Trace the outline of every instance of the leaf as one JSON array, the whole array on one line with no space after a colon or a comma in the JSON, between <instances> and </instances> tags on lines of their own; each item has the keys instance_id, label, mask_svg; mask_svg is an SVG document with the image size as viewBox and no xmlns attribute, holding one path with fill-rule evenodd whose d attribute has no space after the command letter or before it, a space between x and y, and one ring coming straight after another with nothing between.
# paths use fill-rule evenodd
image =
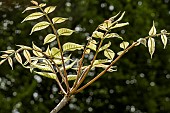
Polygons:
<instances>
[{"instance_id":1,"label":"leaf","mask_svg":"<svg viewBox=\"0 0 170 113\"><path fill-rule=\"evenodd\" d=\"M121 55L124 51L120 51L116 54L118 55Z\"/></svg>"},{"instance_id":2,"label":"leaf","mask_svg":"<svg viewBox=\"0 0 170 113\"><path fill-rule=\"evenodd\" d=\"M47 5L45 3L41 3L40 5L39 3L39 7L45 7Z\"/></svg>"},{"instance_id":3,"label":"leaf","mask_svg":"<svg viewBox=\"0 0 170 113\"><path fill-rule=\"evenodd\" d=\"M48 46L45 52L46 55L51 56L51 52L49 46Z\"/></svg>"},{"instance_id":4,"label":"leaf","mask_svg":"<svg viewBox=\"0 0 170 113\"><path fill-rule=\"evenodd\" d=\"M99 52L104 50L108 48L108 46L109 48L111 44L110 40L108 44L106 44L99 49Z\"/></svg>"},{"instance_id":5,"label":"leaf","mask_svg":"<svg viewBox=\"0 0 170 113\"><path fill-rule=\"evenodd\" d=\"M115 22L118 22L122 20L125 14L125 10L122 14Z\"/></svg>"},{"instance_id":6,"label":"leaf","mask_svg":"<svg viewBox=\"0 0 170 113\"><path fill-rule=\"evenodd\" d=\"M4 59L0 61L0 65L1 65L8 59Z\"/></svg>"},{"instance_id":7,"label":"leaf","mask_svg":"<svg viewBox=\"0 0 170 113\"><path fill-rule=\"evenodd\" d=\"M124 42L124 40L121 44L120 42L120 48L126 49L129 45L129 42Z\"/></svg>"},{"instance_id":8,"label":"leaf","mask_svg":"<svg viewBox=\"0 0 170 113\"><path fill-rule=\"evenodd\" d=\"M54 46L51 50L51 53L53 57L60 57L61 59L61 54L59 49L55 47Z\"/></svg>"},{"instance_id":9,"label":"leaf","mask_svg":"<svg viewBox=\"0 0 170 113\"><path fill-rule=\"evenodd\" d=\"M161 34L161 38L163 45L164 43L164 50L167 44L167 37L164 33L162 36Z\"/></svg>"},{"instance_id":10,"label":"leaf","mask_svg":"<svg viewBox=\"0 0 170 113\"><path fill-rule=\"evenodd\" d=\"M40 75L46 77L53 79L56 79L56 74L47 72L38 72L34 71L35 73Z\"/></svg>"},{"instance_id":11,"label":"leaf","mask_svg":"<svg viewBox=\"0 0 170 113\"><path fill-rule=\"evenodd\" d=\"M37 19L43 16L44 16L44 14L40 12L36 12L34 13L33 13L27 16L21 23L25 22L25 21Z\"/></svg>"},{"instance_id":12,"label":"leaf","mask_svg":"<svg viewBox=\"0 0 170 113\"><path fill-rule=\"evenodd\" d=\"M13 50L7 50L5 51L0 51L8 54L10 54L16 52Z\"/></svg>"},{"instance_id":13,"label":"leaf","mask_svg":"<svg viewBox=\"0 0 170 113\"><path fill-rule=\"evenodd\" d=\"M15 45L17 46L24 49L31 50L32 50L32 48L28 46L22 45Z\"/></svg>"},{"instance_id":14,"label":"leaf","mask_svg":"<svg viewBox=\"0 0 170 113\"><path fill-rule=\"evenodd\" d=\"M92 37L99 38L103 38L104 34L104 33L96 31L94 31L92 35Z\"/></svg>"},{"instance_id":15,"label":"leaf","mask_svg":"<svg viewBox=\"0 0 170 113\"><path fill-rule=\"evenodd\" d=\"M15 57L17 61L21 64L22 64L22 59L19 53L17 53L19 52L15 53Z\"/></svg>"},{"instance_id":16,"label":"leaf","mask_svg":"<svg viewBox=\"0 0 170 113\"><path fill-rule=\"evenodd\" d=\"M112 60L104 59L98 59L100 60L95 60L93 64L94 65L96 65L106 63L110 63L111 61Z\"/></svg>"},{"instance_id":17,"label":"leaf","mask_svg":"<svg viewBox=\"0 0 170 113\"><path fill-rule=\"evenodd\" d=\"M109 33L111 34L107 34L104 38L114 38L115 37L120 38L120 36L116 33Z\"/></svg>"},{"instance_id":18,"label":"leaf","mask_svg":"<svg viewBox=\"0 0 170 113\"><path fill-rule=\"evenodd\" d=\"M57 37L53 34L48 34L45 38L44 40L44 44L49 43L55 40L56 38Z\"/></svg>"},{"instance_id":19,"label":"leaf","mask_svg":"<svg viewBox=\"0 0 170 113\"><path fill-rule=\"evenodd\" d=\"M32 45L33 49L39 51L43 51L41 49L32 42Z\"/></svg>"},{"instance_id":20,"label":"leaf","mask_svg":"<svg viewBox=\"0 0 170 113\"><path fill-rule=\"evenodd\" d=\"M64 21L68 20L68 18L56 17L55 16L52 20L53 24L60 23L64 22Z\"/></svg>"},{"instance_id":21,"label":"leaf","mask_svg":"<svg viewBox=\"0 0 170 113\"><path fill-rule=\"evenodd\" d=\"M129 22L125 22L127 23L119 23L109 29L114 29L119 27L123 27L124 26L129 25Z\"/></svg>"},{"instance_id":22,"label":"leaf","mask_svg":"<svg viewBox=\"0 0 170 113\"><path fill-rule=\"evenodd\" d=\"M45 71L51 71L52 73L52 70L50 66L48 65L41 65L35 64L31 64L32 67L35 68Z\"/></svg>"},{"instance_id":23,"label":"leaf","mask_svg":"<svg viewBox=\"0 0 170 113\"><path fill-rule=\"evenodd\" d=\"M155 50L155 42L154 38L151 38L151 36L148 40L148 46L149 52L151 56L151 60L153 55L153 54Z\"/></svg>"},{"instance_id":24,"label":"leaf","mask_svg":"<svg viewBox=\"0 0 170 113\"><path fill-rule=\"evenodd\" d=\"M146 39L145 38L141 38L136 41L139 42L139 45L141 43L142 44L146 47L147 46L146 43Z\"/></svg>"},{"instance_id":25,"label":"leaf","mask_svg":"<svg viewBox=\"0 0 170 113\"><path fill-rule=\"evenodd\" d=\"M50 7L46 7L44 10L44 12L48 14L54 11L56 7L57 6L48 6Z\"/></svg>"},{"instance_id":26,"label":"leaf","mask_svg":"<svg viewBox=\"0 0 170 113\"><path fill-rule=\"evenodd\" d=\"M111 20L113 22L116 17L120 14L120 12L114 16L108 19Z\"/></svg>"},{"instance_id":27,"label":"leaf","mask_svg":"<svg viewBox=\"0 0 170 113\"><path fill-rule=\"evenodd\" d=\"M35 5L39 5L37 4L39 3L33 0L31 0L31 3Z\"/></svg>"},{"instance_id":28,"label":"leaf","mask_svg":"<svg viewBox=\"0 0 170 113\"><path fill-rule=\"evenodd\" d=\"M66 71L67 70L72 68L73 66L77 61L76 59L75 61L70 64L65 66ZM62 71L65 69L62 67L59 69Z\"/></svg>"},{"instance_id":29,"label":"leaf","mask_svg":"<svg viewBox=\"0 0 170 113\"><path fill-rule=\"evenodd\" d=\"M96 45L91 43L86 47L92 50L96 51Z\"/></svg>"},{"instance_id":30,"label":"leaf","mask_svg":"<svg viewBox=\"0 0 170 113\"><path fill-rule=\"evenodd\" d=\"M111 49L107 49L104 51L104 55L109 59L113 60L113 59L115 55L115 54Z\"/></svg>"},{"instance_id":31,"label":"leaf","mask_svg":"<svg viewBox=\"0 0 170 113\"><path fill-rule=\"evenodd\" d=\"M86 49L85 54L90 54L91 49L90 51L90 49Z\"/></svg>"},{"instance_id":32,"label":"leaf","mask_svg":"<svg viewBox=\"0 0 170 113\"><path fill-rule=\"evenodd\" d=\"M28 50L23 50L23 54L27 61L30 62L31 62L31 56Z\"/></svg>"},{"instance_id":33,"label":"leaf","mask_svg":"<svg viewBox=\"0 0 170 113\"><path fill-rule=\"evenodd\" d=\"M149 35L155 35L156 33L156 29L154 24L154 20L153 22L153 25L150 30L149 33Z\"/></svg>"},{"instance_id":34,"label":"leaf","mask_svg":"<svg viewBox=\"0 0 170 113\"><path fill-rule=\"evenodd\" d=\"M2 54L4 55L0 56L0 58L7 58L8 56L8 54Z\"/></svg>"},{"instance_id":35,"label":"leaf","mask_svg":"<svg viewBox=\"0 0 170 113\"><path fill-rule=\"evenodd\" d=\"M58 58L52 60L56 63L56 64L61 65L62 63L61 57L60 59ZM67 56L69 57L64 57L64 62L67 62L68 61L73 59L70 59L71 55Z\"/></svg>"},{"instance_id":36,"label":"leaf","mask_svg":"<svg viewBox=\"0 0 170 113\"><path fill-rule=\"evenodd\" d=\"M33 49L33 54L39 57L42 57L44 55L40 52L42 52L42 50L32 42L32 44L34 51Z\"/></svg>"},{"instance_id":37,"label":"leaf","mask_svg":"<svg viewBox=\"0 0 170 113\"><path fill-rule=\"evenodd\" d=\"M27 7L22 13L24 13L29 10L33 10L39 8L38 6L29 6L31 7Z\"/></svg>"},{"instance_id":38,"label":"leaf","mask_svg":"<svg viewBox=\"0 0 170 113\"><path fill-rule=\"evenodd\" d=\"M68 42L64 44L63 47L63 52L68 51L72 51L84 49L83 45L75 44L77 43Z\"/></svg>"},{"instance_id":39,"label":"leaf","mask_svg":"<svg viewBox=\"0 0 170 113\"><path fill-rule=\"evenodd\" d=\"M71 35L74 31L70 29L65 28L61 28L57 30L57 32L59 35L60 37L62 35L67 36Z\"/></svg>"},{"instance_id":40,"label":"leaf","mask_svg":"<svg viewBox=\"0 0 170 113\"><path fill-rule=\"evenodd\" d=\"M30 36L33 32L38 31L46 28L51 24L49 22L43 21L41 22L40 22L34 25L31 31Z\"/></svg>"},{"instance_id":41,"label":"leaf","mask_svg":"<svg viewBox=\"0 0 170 113\"><path fill-rule=\"evenodd\" d=\"M78 75L67 75L67 79L70 81L71 80L76 80L77 76Z\"/></svg>"},{"instance_id":42,"label":"leaf","mask_svg":"<svg viewBox=\"0 0 170 113\"><path fill-rule=\"evenodd\" d=\"M95 65L95 67L100 67L104 69L105 69L110 65L101 64L97 64L99 65ZM117 71L117 69L113 69L113 68L117 68L117 66L112 66L106 71L110 72Z\"/></svg>"},{"instance_id":43,"label":"leaf","mask_svg":"<svg viewBox=\"0 0 170 113\"><path fill-rule=\"evenodd\" d=\"M13 62L11 57L6 58L8 59L8 62L12 69L13 71Z\"/></svg>"}]
</instances>

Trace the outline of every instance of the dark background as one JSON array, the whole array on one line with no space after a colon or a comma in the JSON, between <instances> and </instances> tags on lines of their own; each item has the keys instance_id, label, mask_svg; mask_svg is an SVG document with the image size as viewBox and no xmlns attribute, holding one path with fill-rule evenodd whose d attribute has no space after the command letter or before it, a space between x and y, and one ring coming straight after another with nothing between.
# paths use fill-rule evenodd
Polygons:
<instances>
[{"instance_id":1,"label":"dark background","mask_svg":"<svg viewBox=\"0 0 170 113\"><path fill-rule=\"evenodd\" d=\"M89 87L80 93L76 95L72 101L67 106L62 109L61 113L119 113L170 113L170 48L169 43L164 51L163 45L158 37L156 40L156 50L151 61L148 49L141 45L131 50L118 62L116 64L118 67L118 72L107 73ZM90 0L43 0L40 2L44 2L50 5L56 5L57 7L54 13L49 16L56 16L69 17L70 21L61 24L57 27L63 27L79 30L70 37L64 37L62 43L69 41L76 42L80 44L85 42L87 35L91 34L100 23L119 12L120 11L126 11L125 18L121 21L130 23L130 25L122 28L117 29L113 32L119 33L123 38L131 43L141 37L147 36L152 24L153 19L154 21L158 32L163 29L165 29L170 32L170 0ZM49 113L57 104L62 97L59 93L58 88L55 81L32 74L27 70L23 68L16 62L14 66L14 70L11 70L9 64L5 63L0 66L0 113ZM43 44L43 38L52 31L49 30L43 30L40 32L33 33L33 35L29 35L31 28L37 21L21 23L21 21L32 11L29 11L23 14L21 12L30 4L29 0L0 0L0 50L13 49L17 49L15 45L18 44L30 45L33 40L37 46ZM112 44L111 48L115 51L119 51L118 43L111 40ZM101 70L96 70L97 74Z\"/></svg>"}]
</instances>

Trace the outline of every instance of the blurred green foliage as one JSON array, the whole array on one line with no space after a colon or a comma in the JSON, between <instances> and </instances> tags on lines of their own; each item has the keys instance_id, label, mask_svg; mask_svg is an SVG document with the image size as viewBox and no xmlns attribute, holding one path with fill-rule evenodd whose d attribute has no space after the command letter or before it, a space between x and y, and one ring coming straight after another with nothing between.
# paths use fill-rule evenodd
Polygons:
<instances>
[{"instance_id":1,"label":"blurred green foliage","mask_svg":"<svg viewBox=\"0 0 170 113\"><path fill-rule=\"evenodd\" d=\"M135 48L127 53L120 61L115 64L118 66L118 72L107 73L89 87L80 93L76 95L68 105L62 109L61 113L67 113L71 112L76 113L133 113L170 113L170 50L168 45L164 51L162 44L159 39L156 39L156 51L151 61L147 48L140 46ZM56 27L60 27L65 26L78 31L72 35L71 38L63 37L62 43L69 41L73 41L77 43L85 43L86 37L90 35L100 23L119 12L120 11L126 11L126 14L123 20L124 22L128 21L130 25L116 30L113 32L118 32L124 39L131 42L131 43L141 37L147 36L152 24L153 19L156 23L157 32L163 29L165 29L170 32L170 0L92 0L41 0L49 5L58 5L55 13L49 15L52 16L57 16L68 17L70 21L67 22ZM27 70L23 69L18 63L15 63L13 71L8 64L4 63L0 68L0 113L49 113L52 108L54 108L62 97L59 93L58 88L55 81L32 74ZM35 33L31 36L29 35L31 28L35 21L31 22L19 23L29 14L27 13L22 14L22 12L26 7L30 5L29 1L19 0L4 0L0 2L0 50L4 50L12 48L16 49L15 45L18 44L30 45L33 40L37 45L41 45L43 43L43 39L47 33L51 32L51 30L44 30ZM118 43L112 39L112 49L118 52L119 50ZM95 73L99 73L101 71L96 69ZM79 57L77 53L75 56Z\"/></svg>"}]
</instances>

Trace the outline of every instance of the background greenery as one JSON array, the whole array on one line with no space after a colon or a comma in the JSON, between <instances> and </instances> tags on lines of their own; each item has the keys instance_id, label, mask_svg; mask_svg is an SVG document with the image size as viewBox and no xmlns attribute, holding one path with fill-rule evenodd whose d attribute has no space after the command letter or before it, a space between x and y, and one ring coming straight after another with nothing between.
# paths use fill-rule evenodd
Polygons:
<instances>
[{"instance_id":1,"label":"background greenery","mask_svg":"<svg viewBox=\"0 0 170 113\"><path fill-rule=\"evenodd\" d=\"M170 113L170 50L169 44L165 50L164 49L160 39L156 39L156 51L152 60L150 58L148 51L148 49L143 46L139 46L128 52L120 61L115 64L118 66L118 71L113 73L107 73L92 85L80 93L76 95L74 99L60 112L63 113L121 113ZM62 43L69 41L73 41L79 43L84 43L87 36L91 34L97 26L105 20L114 15L120 11L126 11L126 14L123 20L124 22L128 21L130 25L120 29L115 30L114 32L118 32L125 40L132 42L141 37L147 36L152 25L152 21L155 20L158 33L161 29L165 29L170 32L170 0L92 0L43 0L40 2L45 2L49 5L57 5L57 10L49 16L56 16L69 17L70 21L60 25L58 27L64 26L78 31L70 37L63 37ZM29 73L29 70L25 70L17 63L15 63L14 70L11 70L8 63L4 63L0 68L0 113L49 113L52 108L58 103L62 96L58 94L58 87L55 81ZM30 45L33 40L37 45L41 45L43 42L43 38L47 33L51 32L50 29L34 33L31 37L29 34L32 26L36 22L26 22L22 24L20 22L30 13L20 14L30 4L29 0L2 0L0 3L0 50L12 49L16 49L15 45L18 44ZM112 49L119 52L118 42L112 41ZM101 70L95 70L96 74Z\"/></svg>"}]
</instances>

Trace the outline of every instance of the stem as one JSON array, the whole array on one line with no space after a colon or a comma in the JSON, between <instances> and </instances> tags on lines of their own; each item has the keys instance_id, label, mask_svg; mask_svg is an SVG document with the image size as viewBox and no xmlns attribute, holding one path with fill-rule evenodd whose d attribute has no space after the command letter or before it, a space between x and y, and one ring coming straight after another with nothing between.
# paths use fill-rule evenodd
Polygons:
<instances>
[{"instance_id":1,"label":"stem","mask_svg":"<svg viewBox=\"0 0 170 113\"><path fill-rule=\"evenodd\" d=\"M58 46L60 50L62 63L63 65L64 74L65 78L64 81L66 85L67 89L67 93L70 92L70 89L67 77L67 74L64 61L63 53L61 45L59 38L59 37L54 26L52 22L48 16L46 12L45 13L41 7L39 7L40 9L45 15L48 21L49 21L53 31L57 39Z\"/></svg>"},{"instance_id":2,"label":"stem","mask_svg":"<svg viewBox=\"0 0 170 113\"><path fill-rule=\"evenodd\" d=\"M65 95L63 98L58 104L50 113L57 113L67 104L70 99L70 96Z\"/></svg>"}]
</instances>

